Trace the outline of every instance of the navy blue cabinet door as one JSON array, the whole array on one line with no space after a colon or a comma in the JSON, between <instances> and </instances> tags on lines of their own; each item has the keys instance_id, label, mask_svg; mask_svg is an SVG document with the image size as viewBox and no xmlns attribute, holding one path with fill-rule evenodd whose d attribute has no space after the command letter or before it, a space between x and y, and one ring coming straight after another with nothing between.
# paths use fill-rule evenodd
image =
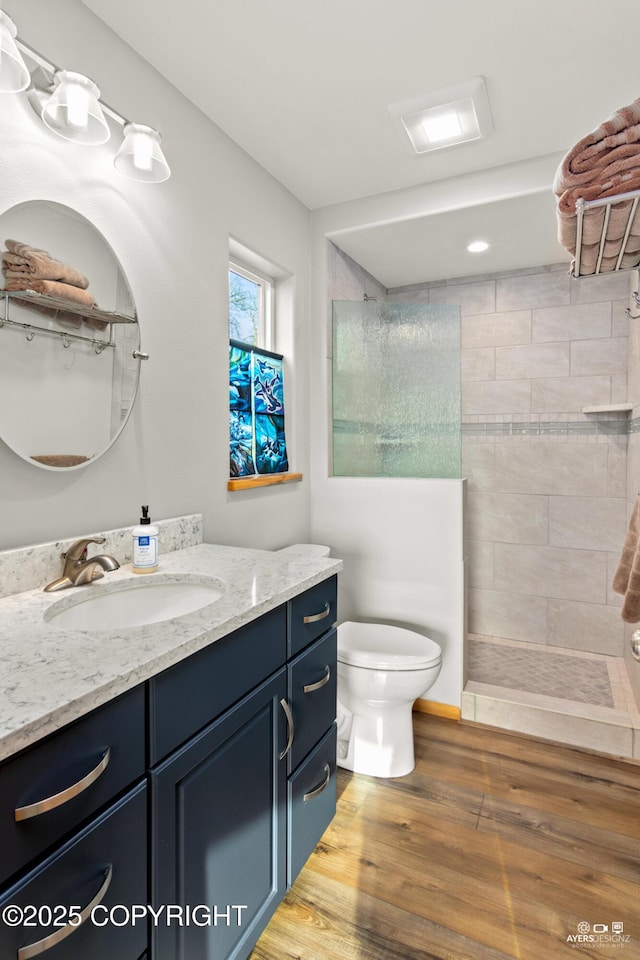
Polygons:
<instances>
[{"instance_id":1,"label":"navy blue cabinet door","mask_svg":"<svg viewBox=\"0 0 640 960\"><path fill-rule=\"evenodd\" d=\"M286 725L280 701L286 696L286 672L283 668L152 772L152 792L156 813L152 844L152 895L156 910L171 904L184 908L183 922L160 923L152 928L153 960L245 960L286 890L286 759L279 760L286 741Z\"/></svg>"}]
</instances>

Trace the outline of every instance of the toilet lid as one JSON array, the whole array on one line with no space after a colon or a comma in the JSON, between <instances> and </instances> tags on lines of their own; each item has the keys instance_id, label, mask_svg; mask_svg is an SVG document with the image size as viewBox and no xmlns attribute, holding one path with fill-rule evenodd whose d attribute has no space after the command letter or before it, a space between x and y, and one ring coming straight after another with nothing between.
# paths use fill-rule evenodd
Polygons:
<instances>
[{"instance_id":1,"label":"toilet lid","mask_svg":"<svg viewBox=\"0 0 640 960\"><path fill-rule=\"evenodd\" d=\"M389 670L416 670L437 665L441 660L441 647L429 638L410 630L378 623L360 623L348 621L338 626L338 661L345 663L370 669Z\"/></svg>"}]
</instances>

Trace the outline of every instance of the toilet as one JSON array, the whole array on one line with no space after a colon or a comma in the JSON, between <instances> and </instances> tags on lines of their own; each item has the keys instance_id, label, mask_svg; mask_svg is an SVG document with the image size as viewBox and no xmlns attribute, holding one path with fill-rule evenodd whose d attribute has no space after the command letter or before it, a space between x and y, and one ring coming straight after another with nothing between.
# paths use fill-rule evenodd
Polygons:
<instances>
[{"instance_id":1,"label":"toilet","mask_svg":"<svg viewBox=\"0 0 640 960\"><path fill-rule=\"evenodd\" d=\"M407 628L378 623L347 621L338 625L338 679L337 696L338 741L337 764L354 772L379 777L401 777L411 772L415 765L412 718L412 708L415 701L428 691L440 673L442 658L441 649L435 641ZM330 547L313 544L294 544L281 551L312 557L330 556Z\"/></svg>"},{"instance_id":2,"label":"toilet","mask_svg":"<svg viewBox=\"0 0 640 960\"><path fill-rule=\"evenodd\" d=\"M380 623L366 623L347 621L338 626L338 700L350 715L342 718L338 709L338 764L353 771L379 777L401 777L411 772L415 766L412 717L412 704L432 686L441 669L441 648L433 640L408 629Z\"/></svg>"}]
</instances>

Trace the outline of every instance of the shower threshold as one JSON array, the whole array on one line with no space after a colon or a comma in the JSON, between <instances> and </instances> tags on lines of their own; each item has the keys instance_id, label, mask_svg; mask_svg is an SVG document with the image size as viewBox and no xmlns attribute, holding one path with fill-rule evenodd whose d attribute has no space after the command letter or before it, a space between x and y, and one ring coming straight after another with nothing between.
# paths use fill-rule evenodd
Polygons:
<instances>
[{"instance_id":1,"label":"shower threshold","mask_svg":"<svg viewBox=\"0 0 640 960\"><path fill-rule=\"evenodd\" d=\"M608 755L640 760L640 713L635 702L623 658L614 657L530 643L470 634L467 639L468 679L462 695L462 719L526 734Z\"/></svg>"}]
</instances>

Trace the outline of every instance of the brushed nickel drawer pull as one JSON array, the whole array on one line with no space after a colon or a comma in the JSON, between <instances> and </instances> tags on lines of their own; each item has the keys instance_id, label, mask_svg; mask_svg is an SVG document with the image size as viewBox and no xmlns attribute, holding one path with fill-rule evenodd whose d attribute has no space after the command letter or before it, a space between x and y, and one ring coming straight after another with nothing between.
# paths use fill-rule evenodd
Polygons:
<instances>
[{"instance_id":1,"label":"brushed nickel drawer pull","mask_svg":"<svg viewBox=\"0 0 640 960\"><path fill-rule=\"evenodd\" d=\"M18 949L17 960L29 960L47 951L65 939L81 926L87 919L93 910L103 899L112 881L113 868L111 863L104 872L104 881L94 897L80 913L74 913L74 922L70 922L53 933L36 942Z\"/></svg>"},{"instance_id":2,"label":"brushed nickel drawer pull","mask_svg":"<svg viewBox=\"0 0 640 960\"><path fill-rule=\"evenodd\" d=\"M294 722L290 707L286 699L280 699L280 704L285 714L288 727L288 738L287 743L283 751L280 753L279 758L281 761L287 755L293 743L294 735Z\"/></svg>"},{"instance_id":3,"label":"brushed nickel drawer pull","mask_svg":"<svg viewBox=\"0 0 640 960\"><path fill-rule=\"evenodd\" d=\"M325 779L320 785L309 792L303 795L303 802L306 802L322 793L327 787L330 781L331 772L329 764L325 764L324 768L325 774Z\"/></svg>"},{"instance_id":4,"label":"brushed nickel drawer pull","mask_svg":"<svg viewBox=\"0 0 640 960\"><path fill-rule=\"evenodd\" d=\"M330 603L326 601L323 611L317 614L305 616L303 619L303 623L306 624L314 623L326 618L329 614L331 609Z\"/></svg>"},{"instance_id":5,"label":"brushed nickel drawer pull","mask_svg":"<svg viewBox=\"0 0 640 960\"><path fill-rule=\"evenodd\" d=\"M331 674L330 667L328 664L325 668L325 673L322 679L316 682L303 686L303 691L305 694L313 692L323 687L329 682Z\"/></svg>"},{"instance_id":6,"label":"brushed nickel drawer pull","mask_svg":"<svg viewBox=\"0 0 640 960\"><path fill-rule=\"evenodd\" d=\"M18 822L34 817L53 809L69 801L83 792L100 777L110 762L110 748L107 748L97 765L79 781L60 792L52 796L31 804L16 808L14 812L14 820Z\"/></svg>"}]
</instances>

